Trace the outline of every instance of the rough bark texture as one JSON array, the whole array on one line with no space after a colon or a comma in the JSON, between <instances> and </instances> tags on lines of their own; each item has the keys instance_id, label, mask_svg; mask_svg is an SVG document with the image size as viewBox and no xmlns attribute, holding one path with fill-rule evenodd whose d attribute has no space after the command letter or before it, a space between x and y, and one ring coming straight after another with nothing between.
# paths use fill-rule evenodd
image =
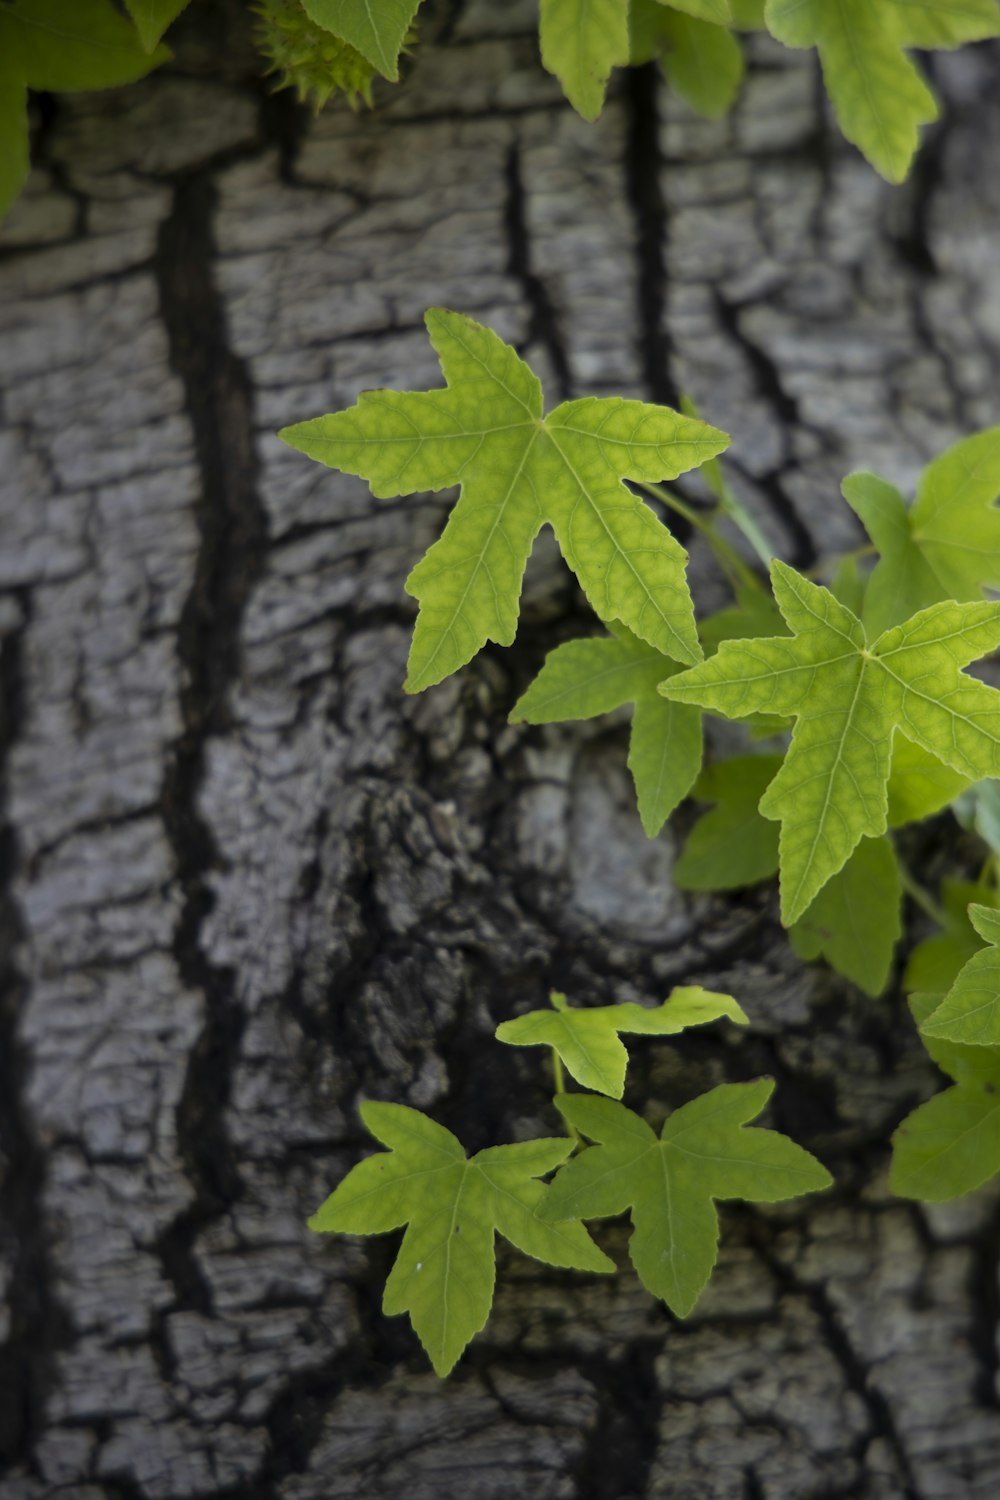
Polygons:
<instances>
[{"instance_id":1,"label":"rough bark texture","mask_svg":"<svg viewBox=\"0 0 1000 1500\"><path fill-rule=\"evenodd\" d=\"M2 915L0 1440L3 1499L260 1500L803 1500L983 1497L999 1494L997 1193L928 1213L886 1195L887 1137L904 1112L937 1087L895 990L877 1003L790 958L769 893L738 901L683 898L670 884L675 838L643 839L625 775L623 723L508 729L505 714L549 646L587 626L571 577L544 546L531 566L520 641L417 700L400 692L412 609L403 576L442 524L447 496L383 503L280 446L278 425L351 402L361 386L437 384L421 314L441 302L489 321L539 368L552 395L622 392L672 401L684 389L732 436L734 477L787 558L799 564L858 537L837 486L860 463L905 482L951 438L996 420L1000 346L998 53L972 48L936 66L947 108L908 187L891 191L830 130L811 59L761 44L732 121L699 123L646 70L619 79L597 127L574 118L537 62L530 4L478 1L429 13L407 83L369 116L333 109L314 121L257 81L241 8L204 1L177 30L177 63L132 90L60 101L40 119L37 174L0 237ZM838 1181L830 1195L773 1213L726 1208L719 1274L692 1319L680 1326L634 1282L552 1273L503 1251L495 1316L449 1383L437 1383L406 1325L378 1311L391 1243L314 1238L303 1221L366 1146L355 1107L366 1096L428 1108L472 1148L553 1127L541 1064L490 1039L494 1025L560 986L582 1002L657 998L681 978L733 989L753 1016L753 1032L635 1045L637 1096L666 1106L724 1078L776 1075L775 1122L826 1159ZM914 849L930 875L948 858L941 826ZM693 547L695 586L706 608L719 596L711 566Z\"/></svg>"}]
</instances>

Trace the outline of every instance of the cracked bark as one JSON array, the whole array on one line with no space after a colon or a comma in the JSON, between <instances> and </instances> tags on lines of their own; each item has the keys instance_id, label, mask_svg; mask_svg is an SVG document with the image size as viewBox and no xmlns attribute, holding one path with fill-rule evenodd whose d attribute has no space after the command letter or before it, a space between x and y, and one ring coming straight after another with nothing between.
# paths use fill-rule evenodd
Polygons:
<instances>
[{"instance_id":1,"label":"cracked bark","mask_svg":"<svg viewBox=\"0 0 1000 1500\"><path fill-rule=\"evenodd\" d=\"M683 389L734 438L736 482L785 556L799 560L855 538L834 500L842 474L864 463L907 485L925 458L963 431L994 422L1000 331L993 249L1000 210L996 52L964 52L940 68L948 118L904 195L882 187L825 126L809 59L760 46L734 122L694 121L646 70L618 82L598 127L575 120L537 64L527 11L475 3L430 12L407 83L371 118L334 110L314 121L255 82L240 6L196 6L178 32L176 64L133 90L45 106L39 173L0 238L0 337L4 338L0 548L3 1004L0 1013L1 1256L8 1315L0 1324L0 1494L19 1500L58 1494L131 1500L433 1500L464 1493L482 1500L799 1500L836 1497L992 1500L999 1486L997 1192L925 1214L885 1195L886 1140L901 1115L936 1086L894 991L876 1004L790 958L770 898L689 902L672 889L673 836L646 844L630 806L620 725L505 727L507 710L548 647L588 627L579 596L549 549L531 562L520 638L417 701L400 693L411 611L401 581L442 523L439 496L376 505L354 481L324 475L273 441L279 424L353 401L359 387L437 383L420 317L435 302L467 309L519 344L557 397L597 390L672 400ZM558 984L580 1000L657 999L680 978L735 990L756 1022L749 1036L635 1049L636 1097L666 1108L723 1079L776 1075L775 1122L829 1161L839 1185L828 1198L767 1213L724 1208L721 1267L697 1315L680 1326L624 1274L612 1283L545 1271L502 1249L495 1316L447 1386L430 1377L407 1326L378 1311L392 1242L317 1241L303 1220L366 1146L355 1113L361 1097L397 1098L430 1110L472 1147L552 1128L544 1076L530 1056L499 1056L493 1026ZM950 864L939 826L919 847L930 877ZM697 543L692 573L707 606L717 584ZM601 1236L624 1259L621 1228Z\"/></svg>"}]
</instances>

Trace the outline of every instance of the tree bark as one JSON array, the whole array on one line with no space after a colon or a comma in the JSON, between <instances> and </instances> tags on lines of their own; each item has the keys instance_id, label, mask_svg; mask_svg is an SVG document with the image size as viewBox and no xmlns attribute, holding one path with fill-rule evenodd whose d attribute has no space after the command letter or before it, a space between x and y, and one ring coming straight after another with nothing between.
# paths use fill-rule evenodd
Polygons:
<instances>
[{"instance_id":1,"label":"tree bark","mask_svg":"<svg viewBox=\"0 0 1000 1500\"><path fill-rule=\"evenodd\" d=\"M890 1198L885 1181L890 1131L942 1082L922 1054L897 985L877 1002L790 956L772 894L690 899L670 884L678 837L643 838L627 781L621 719L543 729L506 726L506 713L550 646L590 627L571 576L543 541L530 567L519 639L418 699L400 691L413 608L402 583L444 520L447 495L374 503L361 483L326 473L276 442L278 426L351 403L361 387L439 384L421 315L437 303L467 311L512 340L543 377L549 396L619 393L674 403L683 391L733 437L731 475L784 557L801 566L861 538L837 488L850 468L871 467L904 484L950 440L998 420L1000 53L976 47L934 63L945 108L905 188L883 185L830 126L813 60L755 39L746 91L729 121L694 119L649 68L617 77L600 123L577 120L538 63L531 5L470 2L429 11L407 79L367 115L332 107L315 120L260 82L241 7L197 4L177 28L176 61L134 89L60 100L41 116L31 187L0 233L2 915L0 1444L3 1500L224 1500L835 1500L993 1500L1000 1491L998 1192L930 1211ZM669 1107L724 1079L777 1078L772 1121L824 1158L837 1178L831 1193L769 1212L724 1206L720 1268L693 1317L678 1324L636 1284L618 1227L597 1230L624 1268L614 1280L549 1271L502 1249L495 1314L447 1384L435 1380L408 1326L378 1308L394 1240L314 1237L304 1220L369 1145L357 1116L363 1097L426 1108L473 1149L556 1127L539 1059L495 1043L494 1026L560 987L582 1003L661 998L680 980L734 991L753 1029L633 1045L635 1099ZM930 879L964 855L944 820L913 845ZM709 557L692 542L693 587L703 609L723 599Z\"/></svg>"}]
</instances>

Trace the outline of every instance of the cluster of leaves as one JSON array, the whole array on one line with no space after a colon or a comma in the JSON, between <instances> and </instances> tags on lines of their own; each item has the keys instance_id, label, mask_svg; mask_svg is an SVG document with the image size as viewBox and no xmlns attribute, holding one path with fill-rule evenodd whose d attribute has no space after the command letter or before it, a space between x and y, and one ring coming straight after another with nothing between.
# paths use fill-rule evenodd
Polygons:
<instances>
[{"instance_id":1,"label":"cluster of leaves","mask_svg":"<svg viewBox=\"0 0 1000 1500\"><path fill-rule=\"evenodd\" d=\"M614 68L659 60L671 85L694 109L708 117L724 115L737 97L745 68L739 33L765 30L789 48L815 48L838 121L846 137L859 147L881 174L894 183L904 179L917 147L920 126L937 118L936 100L908 51L949 48L1000 35L1000 5L994 0L868 0L539 0L539 30L542 64L558 78L571 104L585 119L595 120L603 107L609 78ZM286 80L319 103L336 86L366 97L373 75L396 80L399 62L421 0L259 0L265 27L264 47ZM328 38L332 35L347 52L331 51Z\"/></svg>"},{"instance_id":2,"label":"cluster of leaves","mask_svg":"<svg viewBox=\"0 0 1000 1500\"><path fill-rule=\"evenodd\" d=\"M885 989L902 925L903 891L915 887L900 861L893 831L949 807L1000 851L1000 692L963 670L1000 646L1000 605L983 598L1000 580L1000 427L963 439L926 467L911 505L889 482L869 472L850 475L842 490L872 541L830 569L830 587L772 559L769 592L712 523L706 533L735 587L734 605L698 623L687 584L685 553L653 510L625 481L693 515L660 481L703 465L722 516L737 521L763 561L769 550L721 476L716 458L729 440L693 414L618 398L570 400L544 416L541 385L525 363L490 330L458 314L433 309L426 321L447 382L443 391L364 393L354 408L287 428L283 439L315 459L368 480L376 497L462 486L444 531L406 581L419 603L406 687L419 692L465 665L488 640L507 645L514 639L523 572L535 535L547 523L607 633L558 646L512 709L511 719L535 724L592 717L631 704L630 761L643 828L653 837L688 793L711 808L695 822L675 868L676 883L690 890L732 890L779 876L781 916L799 956L823 959L874 997ZM974 958L976 938L996 935L981 912L995 903L987 886L975 892L974 925L947 905L937 908L945 933L917 950L907 976L932 1054L958 1081L963 1109L973 1087L990 1096L994 1081L981 1050L971 1075L968 1049L1000 1047L1000 965L991 948ZM748 722L750 734L778 744L765 752L752 738L745 752L703 764L703 714ZM902 1193L931 1180L905 1169L916 1129L909 1121L897 1138L894 1180ZM953 1181L982 1180L1000 1168L1000 1134L992 1154ZM913 1119L938 1121L945 1106L934 1101ZM965 1139L941 1144L943 1154L974 1149ZM939 955L929 980L927 953Z\"/></svg>"},{"instance_id":3,"label":"cluster of leaves","mask_svg":"<svg viewBox=\"0 0 1000 1500\"><path fill-rule=\"evenodd\" d=\"M553 993L551 1010L530 1012L498 1027L497 1038L512 1045L550 1047L558 1059L556 1104L570 1135L487 1148L469 1158L454 1135L416 1110L395 1104L365 1103L360 1111L367 1129L388 1151L367 1157L353 1168L309 1222L312 1230L367 1235L407 1228L386 1284L382 1307L387 1314L407 1314L438 1375L446 1376L490 1314L495 1286L495 1233L525 1254L553 1266L597 1273L613 1272L616 1265L592 1240L582 1221L631 1213L630 1259L642 1283L680 1318L690 1314L715 1268L719 1236L715 1200L779 1201L829 1187L830 1175L810 1154L780 1133L746 1126L764 1110L774 1086L769 1079L720 1086L670 1112L658 1136L643 1118L620 1103L628 1058L619 1034L671 1035L722 1018L745 1025L747 1018L733 997L691 986L677 988L661 1006L649 1009L635 1003L580 1009ZM560 1087L562 1066L592 1094L568 1093ZM539 1180L556 1171L551 1184Z\"/></svg>"},{"instance_id":4,"label":"cluster of leaves","mask_svg":"<svg viewBox=\"0 0 1000 1500\"><path fill-rule=\"evenodd\" d=\"M789 48L815 48L840 128L889 182L902 182L917 150L920 126L937 118L937 101L909 51L952 48L1000 35L1000 0L753 0L538 0L541 61L559 80L573 107L588 121L600 115L612 69L659 60L672 87L696 110L709 118L725 114L736 98L745 72L740 32L765 31ZM140 79L170 56L160 44L163 33L190 0L123 0L131 26L112 0L0 0L0 217L19 193L28 171L27 90L68 92L106 88ZM374 78L398 81L400 58L415 39L415 20L422 0L254 0L258 45L279 88L288 87L317 110L338 92L352 105L371 103Z\"/></svg>"},{"instance_id":5,"label":"cluster of leaves","mask_svg":"<svg viewBox=\"0 0 1000 1500\"><path fill-rule=\"evenodd\" d=\"M724 114L736 99L745 69L739 33L764 29L785 46L816 49L833 107L845 136L860 148L880 173L893 183L904 179L917 146L920 126L937 118L937 105L930 88L908 53L914 49L948 49L1000 34L1000 5L992 0L828 0L539 0L539 32L542 63L557 77L574 108L589 121L600 115L612 69L658 59L671 85L694 109L711 118ZM311 93L318 103L333 86L358 91L366 100L373 75L396 80L399 60L421 0L259 0L274 67L305 96ZM348 51L332 52L323 38L332 34Z\"/></svg>"}]
</instances>

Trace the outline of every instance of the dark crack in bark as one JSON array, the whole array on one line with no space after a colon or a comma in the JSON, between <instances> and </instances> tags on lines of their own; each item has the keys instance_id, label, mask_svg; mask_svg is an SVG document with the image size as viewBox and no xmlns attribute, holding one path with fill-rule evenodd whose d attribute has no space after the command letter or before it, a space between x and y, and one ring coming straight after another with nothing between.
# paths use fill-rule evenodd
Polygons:
<instances>
[{"instance_id":1,"label":"dark crack in bark","mask_svg":"<svg viewBox=\"0 0 1000 1500\"><path fill-rule=\"evenodd\" d=\"M18 734L23 705L22 626L5 635L0 646L0 1243L10 1267L3 1300L9 1321L7 1337L0 1345L0 1466L30 1465L32 1449L43 1429L55 1353L67 1340L68 1328L53 1287L52 1268L42 1199L46 1168L46 1152L34 1128L24 1093L30 1076L30 1058L18 1035L18 1018L26 990L26 980L18 969L15 954L22 936L21 918L9 888L18 860L16 834L7 819L6 762ZM26 597L18 605L26 610Z\"/></svg>"},{"instance_id":2,"label":"dark crack in bark","mask_svg":"<svg viewBox=\"0 0 1000 1500\"><path fill-rule=\"evenodd\" d=\"M521 285L531 315L525 342L529 345L537 342L545 349L553 369L559 402L569 399L572 393L572 377L568 357L560 331L558 315L546 283L533 267L519 144L515 139L509 149L506 162L507 195L505 220L509 249L508 269Z\"/></svg>"},{"instance_id":3,"label":"dark crack in bark","mask_svg":"<svg viewBox=\"0 0 1000 1500\"><path fill-rule=\"evenodd\" d=\"M169 341L172 366L183 382L202 486L195 512L201 541L193 584L181 618L178 643L182 672L181 703L184 731L169 765L162 790L163 817L185 898L173 948L183 980L204 995L207 1017L190 1059L177 1117L180 1148L197 1192L193 1205L160 1236L159 1250L181 1306L208 1313L211 1297L191 1252L198 1232L239 1193L239 1172L229 1148L224 1113L245 1018L234 992L233 975L209 962L200 943L201 926L213 903L205 876L220 863L213 837L197 806L207 740L229 725L228 693L240 666L239 632L245 603L262 570L268 523L257 493L257 462L253 434L253 389L245 366L228 345L225 309L213 277L215 188L211 174L203 170L181 179L176 186L173 211L160 230L156 266L162 314Z\"/></svg>"},{"instance_id":4,"label":"dark crack in bark","mask_svg":"<svg viewBox=\"0 0 1000 1500\"><path fill-rule=\"evenodd\" d=\"M659 135L660 127L658 101L661 84L658 65L651 63L629 70L625 86L627 129L625 172L626 187L634 224L638 275L638 334L643 380L652 401L677 408L680 394L673 377L670 341L666 325L667 244L669 232L669 216L661 179L663 164Z\"/></svg>"}]
</instances>

